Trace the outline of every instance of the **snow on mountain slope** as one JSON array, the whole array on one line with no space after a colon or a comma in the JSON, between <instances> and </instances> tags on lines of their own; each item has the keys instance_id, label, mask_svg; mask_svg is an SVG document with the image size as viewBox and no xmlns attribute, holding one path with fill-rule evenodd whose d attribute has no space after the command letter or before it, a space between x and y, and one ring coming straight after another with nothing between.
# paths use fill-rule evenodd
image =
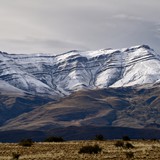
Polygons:
<instances>
[{"instance_id":1,"label":"snow on mountain slope","mask_svg":"<svg viewBox=\"0 0 160 160\"><path fill-rule=\"evenodd\" d=\"M88 51L84 52L75 50L58 55L55 56L43 54L21 55L17 55L0 52L0 80L5 81L12 86L27 92L34 94L44 94L61 95L59 96L68 95L75 91L85 89L91 89L111 87L119 87L126 86L139 85L159 82L160 78L160 58L158 54L152 49L146 45L142 45L129 48L113 50L114 49L106 49L95 51Z\"/></svg>"},{"instance_id":2,"label":"snow on mountain slope","mask_svg":"<svg viewBox=\"0 0 160 160\"><path fill-rule=\"evenodd\" d=\"M22 94L23 96L24 93L25 92L13 86L2 80L0 80L0 91L1 93L0 94L6 94L4 93L15 94L15 93Z\"/></svg>"}]
</instances>

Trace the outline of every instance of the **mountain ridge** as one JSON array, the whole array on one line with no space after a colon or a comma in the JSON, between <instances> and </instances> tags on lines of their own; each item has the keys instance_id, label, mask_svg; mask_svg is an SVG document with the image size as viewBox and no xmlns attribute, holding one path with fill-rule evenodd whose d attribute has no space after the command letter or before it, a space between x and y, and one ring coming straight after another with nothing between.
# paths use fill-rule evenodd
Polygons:
<instances>
[{"instance_id":1,"label":"mountain ridge","mask_svg":"<svg viewBox=\"0 0 160 160\"><path fill-rule=\"evenodd\" d=\"M0 80L5 82L21 91L36 95L39 94L44 95L46 94L55 96L60 97L66 96L78 90L92 89L101 88L129 86L137 85L141 85L151 83L151 84L159 82L160 78L160 56L152 49L146 45L141 45L128 48L118 49L104 49L96 51L75 51L75 50L60 54L61 55L52 55L36 54L28 55L22 54L18 55L12 54L8 54L4 52L0 52Z\"/></svg>"}]
</instances>

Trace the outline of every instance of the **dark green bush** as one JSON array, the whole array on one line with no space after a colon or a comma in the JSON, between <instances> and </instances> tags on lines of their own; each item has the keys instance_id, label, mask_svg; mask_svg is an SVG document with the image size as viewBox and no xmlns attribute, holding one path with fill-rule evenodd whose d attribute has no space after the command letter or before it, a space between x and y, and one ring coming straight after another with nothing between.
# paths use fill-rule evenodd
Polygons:
<instances>
[{"instance_id":1,"label":"dark green bush","mask_svg":"<svg viewBox=\"0 0 160 160\"><path fill-rule=\"evenodd\" d=\"M134 153L130 151L131 152L126 152L126 157L127 159L131 159L134 158Z\"/></svg>"},{"instance_id":2,"label":"dark green bush","mask_svg":"<svg viewBox=\"0 0 160 160\"><path fill-rule=\"evenodd\" d=\"M81 148L80 148L79 152L80 154L84 153L91 154L96 154L100 152L101 152L102 148L101 148L97 145L92 146L88 145L89 146L84 146Z\"/></svg>"},{"instance_id":3,"label":"dark green bush","mask_svg":"<svg viewBox=\"0 0 160 160\"><path fill-rule=\"evenodd\" d=\"M129 136L124 136L121 138L125 141L130 141L130 140Z\"/></svg>"},{"instance_id":4,"label":"dark green bush","mask_svg":"<svg viewBox=\"0 0 160 160\"><path fill-rule=\"evenodd\" d=\"M135 147L130 143L129 142L125 143L122 141L117 141L114 145L117 147L122 147L127 149L131 149Z\"/></svg>"},{"instance_id":5,"label":"dark green bush","mask_svg":"<svg viewBox=\"0 0 160 160\"><path fill-rule=\"evenodd\" d=\"M20 154L18 153L12 153L12 156L13 160L18 160L20 156Z\"/></svg>"},{"instance_id":6,"label":"dark green bush","mask_svg":"<svg viewBox=\"0 0 160 160\"><path fill-rule=\"evenodd\" d=\"M124 147L124 142L122 141L117 141L114 145L117 147Z\"/></svg>"},{"instance_id":7,"label":"dark green bush","mask_svg":"<svg viewBox=\"0 0 160 160\"><path fill-rule=\"evenodd\" d=\"M152 138L151 141L159 141L155 138Z\"/></svg>"},{"instance_id":8,"label":"dark green bush","mask_svg":"<svg viewBox=\"0 0 160 160\"><path fill-rule=\"evenodd\" d=\"M29 147L33 145L33 143L32 139L24 139L20 141L19 144L20 145L25 147Z\"/></svg>"},{"instance_id":9,"label":"dark green bush","mask_svg":"<svg viewBox=\"0 0 160 160\"><path fill-rule=\"evenodd\" d=\"M51 136L47 138L43 141L48 142L64 142L64 139L61 137L53 136Z\"/></svg>"},{"instance_id":10,"label":"dark green bush","mask_svg":"<svg viewBox=\"0 0 160 160\"><path fill-rule=\"evenodd\" d=\"M130 143L127 142L125 145L125 148L130 149L134 148L134 146Z\"/></svg>"},{"instance_id":11,"label":"dark green bush","mask_svg":"<svg viewBox=\"0 0 160 160\"><path fill-rule=\"evenodd\" d=\"M99 134L95 136L95 140L102 141L104 140L104 136L100 134Z\"/></svg>"}]
</instances>

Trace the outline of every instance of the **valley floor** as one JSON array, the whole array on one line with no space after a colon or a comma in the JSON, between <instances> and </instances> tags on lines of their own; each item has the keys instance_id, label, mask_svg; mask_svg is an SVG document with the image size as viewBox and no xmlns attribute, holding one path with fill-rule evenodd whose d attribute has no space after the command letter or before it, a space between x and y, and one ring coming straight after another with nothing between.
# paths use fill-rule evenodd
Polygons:
<instances>
[{"instance_id":1,"label":"valley floor","mask_svg":"<svg viewBox=\"0 0 160 160\"><path fill-rule=\"evenodd\" d=\"M130 152L131 153L132 152L134 157L133 158L135 160L159 160L160 158L160 141L141 141L143 140L135 141L128 141L136 148L130 149L128 149L119 147L115 147L114 143L115 144L117 140L113 141L73 141L57 143L34 143L31 147L27 147L19 146L18 144L14 143L0 143L0 160L11 160L13 156L11 155L14 153L19 153L20 155L19 159L22 160L123 160L127 159L126 157L126 153ZM79 150L82 146L91 145L96 145L94 144L98 144L102 149L101 153L95 154L78 154Z\"/></svg>"}]
</instances>

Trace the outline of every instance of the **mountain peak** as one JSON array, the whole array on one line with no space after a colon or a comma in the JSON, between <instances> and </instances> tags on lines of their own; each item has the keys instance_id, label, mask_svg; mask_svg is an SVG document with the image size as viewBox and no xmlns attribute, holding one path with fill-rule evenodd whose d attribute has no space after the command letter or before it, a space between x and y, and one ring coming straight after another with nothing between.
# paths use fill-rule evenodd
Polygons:
<instances>
[{"instance_id":1,"label":"mountain peak","mask_svg":"<svg viewBox=\"0 0 160 160\"><path fill-rule=\"evenodd\" d=\"M142 49L154 51L149 45L142 44L142 45L133 46L129 48L128 48L123 49L121 50L126 52L135 50Z\"/></svg>"},{"instance_id":2,"label":"mountain peak","mask_svg":"<svg viewBox=\"0 0 160 160\"><path fill-rule=\"evenodd\" d=\"M6 52L5 52L0 51L0 54L7 55L9 54Z\"/></svg>"},{"instance_id":3,"label":"mountain peak","mask_svg":"<svg viewBox=\"0 0 160 160\"><path fill-rule=\"evenodd\" d=\"M141 45L140 45L133 47L130 48L137 48L135 49L143 48L149 50L151 50L151 47L149 45L143 44Z\"/></svg>"}]
</instances>

